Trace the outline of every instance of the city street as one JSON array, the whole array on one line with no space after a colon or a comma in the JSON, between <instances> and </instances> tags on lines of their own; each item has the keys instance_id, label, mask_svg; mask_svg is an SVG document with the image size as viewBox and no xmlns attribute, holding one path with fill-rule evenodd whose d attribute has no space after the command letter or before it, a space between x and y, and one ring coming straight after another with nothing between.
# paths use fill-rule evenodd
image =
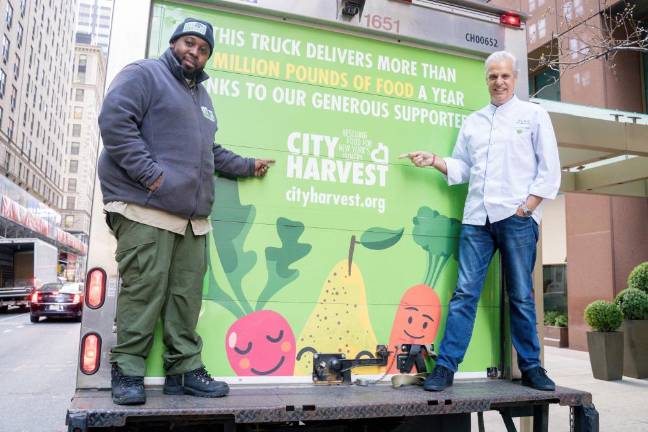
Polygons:
<instances>
[{"instance_id":1,"label":"city street","mask_svg":"<svg viewBox=\"0 0 648 432\"><path fill-rule=\"evenodd\" d=\"M648 169L648 0L217 0L95 0L53 1L6 0L0 8L0 432L68 432L67 413L73 430L200 432L206 428L285 431L433 431L472 427L471 431L648 432ZM425 385L392 389L394 374L423 370L432 375ZM34 319L40 314L70 315L78 319Z\"/></svg>"},{"instance_id":2,"label":"city street","mask_svg":"<svg viewBox=\"0 0 648 432\"><path fill-rule=\"evenodd\" d=\"M53 432L65 431L65 414L75 387L75 365L78 352L78 344L80 324L71 320L60 320L42 319L37 325L30 322L28 313L11 310L5 314L0 314L0 390L0 431L23 432L23 431L36 432L42 431Z\"/></svg>"}]
</instances>

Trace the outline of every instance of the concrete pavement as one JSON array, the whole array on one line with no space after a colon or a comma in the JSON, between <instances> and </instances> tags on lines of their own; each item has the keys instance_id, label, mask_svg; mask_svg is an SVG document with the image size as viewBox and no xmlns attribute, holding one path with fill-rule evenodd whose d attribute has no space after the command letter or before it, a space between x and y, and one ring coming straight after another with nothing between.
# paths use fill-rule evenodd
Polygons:
<instances>
[{"instance_id":1,"label":"concrete pavement","mask_svg":"<svg viewBox=\"0 0 648 432\"><path fill-rule=\"evenodd\" d=\"M619 381L602 381L593 378L587 352L550 347L545 347L545 366L549 375L558 385L592 393L594 403L599 413L600 425L600 432L648 432L648 379L641 380L625 377ZM549 430L553 432L569 432L569 407L550 405ZM505 432L506 429L499 414L494 412L486 412L485 417L485 428L487 432ZM473 415L473 430L477 430L476 425L476 416ZM519 420L515 421L519 431Z\"/></svg>"},{"instance_id":2,"label":"concrete pavement","mask_svg":"<svg viewBox=\"0 0 648 432\"><path fill-rule=\"evenodd\" d=\"M600 421L600 431L629 432L648 431L648 379L641 380L625 377L619 381L601 381L593 378L589 361L589 354L585 352L549 347L545 347L545 366L549 373L559 385L589 392L593 394L593 401L599 413ZM550 431L568 431L569 410L563 406L550 411Z\"/></svg>"}]
</instances>

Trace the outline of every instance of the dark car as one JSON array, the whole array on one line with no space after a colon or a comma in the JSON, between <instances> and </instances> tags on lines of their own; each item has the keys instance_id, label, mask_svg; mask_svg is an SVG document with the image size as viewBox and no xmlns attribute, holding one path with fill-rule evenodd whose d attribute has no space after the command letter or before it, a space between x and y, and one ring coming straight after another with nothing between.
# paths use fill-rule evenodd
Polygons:
<instances>
[{"instance_id":1,"label":"dark car","mask_svg":"<svg viewBox=\"0 0 648 432\"><path fill-rule=\"evenodd\" d=\"M35 323L39 322L40 317L51 317L74 318L78 321L81 321L83 301L83 283L47 283L33 291L31 296L30 311L30 318L31 322Z\"/></svg>"}]
</instances>

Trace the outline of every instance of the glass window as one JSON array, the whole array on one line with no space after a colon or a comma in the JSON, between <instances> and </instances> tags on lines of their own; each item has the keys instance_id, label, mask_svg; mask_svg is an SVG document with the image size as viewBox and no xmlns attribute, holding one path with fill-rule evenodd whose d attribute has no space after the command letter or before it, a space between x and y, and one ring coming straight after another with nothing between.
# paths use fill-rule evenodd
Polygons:
<instances>
[{"instance_id":1,"label":"glass window","mask_svg":"<svg viewBox=\"0 0 648 432\"><path fill-rule=\"evenodd\" d=\"M3 34L3 47L2 52L3 62L6 63L8 62L10 51L10 42L7 36Z\"/></svg>"},{"instance_id":2,"label":"glass window","mask_svg":"<svg viewBox=\"0 0 648 432\"><path fill-rule=\"evenodd\" d=\"M84 89L76 89L75 94L75 101L79 102L83 102L84 100Z\"/></svg>"},{"instance_id":3,"label":"glass window","mask_svg":"<svg viewBox=\"0 0 648 432\"><path fill-rule=\"evenodd\" d=\"M538 37L540 39L544 38L546 35L546 20L547 19L543 18L538 21L537 25Z\"/></svg>"},{"instance_id":4,"label":"glass window","mask_svg":"<svg viewBox=\"0 0 648 432\"><path fill-rule=\"evenodd\" d=\"M85 82L86 73L87 67L87 55L79 55L79 59L77 69L77 80L81 82Z\"/></svg>"},{"instance_id":5,"label":"glass window","mask_svg":"<svg viewBox=\"0 0 648 432\"><path fill-rule=\"evenodd\" d=\"M77 155L79 154L80 144L79 142L72 142L70 146L70 154L73 155Z\"/></svg>"},{"instance_id":6,"label":"glass window","mask_svg":"<svg viewBox=\"0 0 648 432\"><path fill-rule=\"evenodd\" d=\"M571 0L567 0L563 5L563 16L566 22L569 23L573 18L573 1Z\"/></svg>"},{"instance_id":7,"label":"glass window","mask_svg":"<svg viewBox=\"0 0 648 432\"><path fill-rule=\"evenodd\" d=\"M74 124L73 127L72 132L72 136L75 137L80 137L81 135L81 125L79 124Z\"/></svg>"},{"instance_id":8,"label":"glass window","mask_svg":"<svg viewBox=\"0 0 648 432\"><path fill-rule=\"evenodd\" d=\"M2 98L4 96L6 88L6 75L4 71L0 69L0 98Z\"/></svg>"},{"instance_id":9,"label":"glass window","mask_svg":"<svg viewBox=\"0 0 648 432\"><path fill-rule=\"evenodd\" d=\"M537 36L537 27L535 23L533 24L528 25L527 30L527 35L529 44L532 44L536 42Z\"/></svg>"},{"instance_id":10,"label":"glass window","mask_svg":"<svg viewBox=\"0 0 648 432\"><path fill-rule=\"evenodd\" d=\"M20 48L22 46L23 32L23 27L19 22L18 27L16 39L17 41L17 46Z\"/></svg>"},{"instance_id":11,"label":"glass window","mask_svg":"<svg viewBox=\"0 0 648 432\"><path fill-rule=\"evenodd\" d=\"M74 209L75 207L75 197L73 196L68 196L66 202L66 209Z\"/></svg>"},{"instance_id":12,"label":"glass window","mask_svg":"<svg viewBox=\"0 0 648 432\"><path fill-rule=\"evenodd\" d=\"M81 107L75 106L73 109L73 118L77 120L78 120L82 119L83 115L83 108Z\"/></svg>"},{"instance_id":13,"label":"glass window","mask_svg":"<svg viewBox=\"0 0 648 432\"><path fill-rule=\"evenodd\" d=\"M77 190L77 179L73 178L69 178L71 179L68 179L68 186L67 191L70 192L76 192Z\"/></svg>"},{"instance_id":14,"label":"glass window","mask_svg":"<svg viewBox=\"0 0 648 432\"><path fill-rule=\"evenodd\" d=\"M560 264L556 265L543 265L543 294L545 314L549 311L557 311L563 313L567 313L567 289L566 264Z\"/></svg>"},{"instance_id":15,"label":"glass window","mask_svg":"<svg viewBox=\"0 0 648 432\"><path fill-rule=\"evenodd\" d=\"M69 173L77 173L78 171L78 160L70 160L69 169Z\"/></svg>"},{"instance_id":16,"label":"glass window","mask_svg":"<svg viewBox=\"0 0 648 432\"><path fill-rule=\"evenodd\" d=\"M16 52L15 56L14 71L15 78L18 79L20 72L21 60L18 54Z\"/></svg>"},{"instance_id":17,"label":"glass window","mask_svg":"<svg viewBox=\"0 0 648 432\"><path fill-rule=\"evenodd\" d=\"M15 86L12 86L12 90L10 98L10 105L12 113L14 111L15 111L16 106L17 94L17 90Z\"/></svg>"},{"instance_id":18,"label":"glass window","mask_svg":"<svg viewBox=\"0 0 648 432\"><path fill-rule=\"evenodd\" d=\"M74 215L66 215L65 218L65 223L66 227L72 227L74 224Z\"/></svg>"},{"instance_id":19,"label":"glass window","mask_svg":"<svg viewBox=\"0 0 648 432\"><path fill-rule=\"evenodd\" d=\"M579 40L575 38L570 38L569 41L569 50L571 58L574 60L578 58L580 43L579 45Z\"/></svg>"},{"instance_id":20,"label":"glass window","mask_svg":"<svg viewBox=\"0 0 648 432\"><path fill-rule=\"evenodd\" d=\"M5 22L6 26L9 31L11 28L13 16L13 8L12 6L8 1L6 7Z\"/></svg>"},{"instance_id":21,"label":"glass window","mask_svg":"<svg viewBox=\"0 0 648 432\"><path fill-rule=\"evenodd\" d=\"M13 140L14 123L14 119L10 118L9 119L7 130L7 134L10 140Z\"/></svg>"},{"instance_id":22,"label":"glass window","mask_svg":"<svg viewBox=\"0 0 648 432\"><path fill-rule=\"evenodd\" d=\"M21 16L24 16L26 9L27 0L20 0L20 8Z\"/></svg>"}]
</instances>

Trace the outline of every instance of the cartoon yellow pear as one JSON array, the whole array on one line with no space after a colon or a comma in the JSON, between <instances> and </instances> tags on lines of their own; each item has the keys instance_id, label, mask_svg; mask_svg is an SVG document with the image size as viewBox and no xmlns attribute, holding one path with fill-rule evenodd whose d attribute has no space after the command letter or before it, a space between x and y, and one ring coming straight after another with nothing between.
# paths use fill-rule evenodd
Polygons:
<instances>
[{"instance_id":1,"label":"cartoon yellow pear","mask_svg":"<svg viewBox=\"0 0 648 432\"><path fill-rule=\"evenodd\" d=\"M336 263L326 279L315 307L297 339L297 362L295 368L295 375L312 375L312 362L314 353L343 353L347 358L374 357L377 342L369 316L365 284L359 267L352 262L355 244L360 244L370 249L381 250L391 246L400 240L404 230L389 230L382 228L372 228L364 233L360 242L352 235L348 259ZM373 366L357 368L354 373L368 375L380 373L380 367Z\"/></svg>"}]
</instances>

